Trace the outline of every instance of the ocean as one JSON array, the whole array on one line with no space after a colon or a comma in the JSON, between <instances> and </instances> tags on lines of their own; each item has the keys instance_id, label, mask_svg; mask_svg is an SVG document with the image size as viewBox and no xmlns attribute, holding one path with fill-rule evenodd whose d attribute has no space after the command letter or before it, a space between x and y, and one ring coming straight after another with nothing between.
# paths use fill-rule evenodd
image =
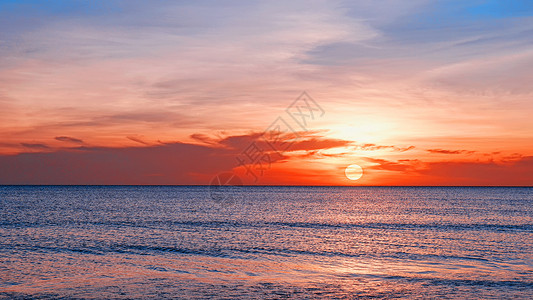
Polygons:
<instances>
[{"instance_id":1,"label":"ocean","mask_svg":"<svg viewBox=\"0 0 533 300\"><path fill-rule=\"evenodd\" d=\"M152 299L171 298L194 299L349 299L357 298L488 299L533 299L533 188L443 187L239 187L214 192L209 186L0 186L0 298L31 299Z\"/></svg>"}]
</instances>

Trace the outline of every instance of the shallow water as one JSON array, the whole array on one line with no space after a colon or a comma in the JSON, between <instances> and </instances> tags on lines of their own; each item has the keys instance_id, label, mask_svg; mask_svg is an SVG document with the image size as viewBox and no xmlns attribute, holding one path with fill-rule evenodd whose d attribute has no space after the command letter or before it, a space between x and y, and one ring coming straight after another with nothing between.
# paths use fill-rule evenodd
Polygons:
<instances>
[{"instance_id":1,"label":"shallow water","mask_svg":"<svg viewBox=\"0 0 533 300\"><path fill-rule=\"evenodd\" d=\"M289 187L241 187L231 191L231 197L210 198L209 187L78 187L16 187L0 186L0 298L273 298L342 298L372 297L395 298L533 298L533 188Z\"/></svg>"}]
</instances>

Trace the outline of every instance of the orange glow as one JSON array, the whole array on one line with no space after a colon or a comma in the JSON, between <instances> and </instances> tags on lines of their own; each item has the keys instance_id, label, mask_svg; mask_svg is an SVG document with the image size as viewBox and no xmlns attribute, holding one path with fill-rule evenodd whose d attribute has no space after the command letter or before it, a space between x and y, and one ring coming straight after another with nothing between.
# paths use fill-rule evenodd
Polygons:
<instances>
[{"instance_id":1,"label":"orange glow","mask_svg":"<svg viewBox=\"0 0 533 300\"><path fill-rule=\"evenodd\" d=\"M314 9L304 16L300 9L285 8L278 12L245 19L247 23L237 26L232 21L171 35L175 26L159 31L160 27L139 25L138 31L119 24L110 27L72 26L70 19L44 26L37 23L31 31L21 27L13 44L26 40L28 45L0 47L3 59L0 63L0 167L4 172L0 184L45 182L66 183L206 184L218 173L239 169L236 158L254 139L249 135L262 133L279 117L287 118L294 130L302 135L296 145L275 159L259 180L245 174L247 184L420 185L532 185L530 159L533 155L531 70L533 53L528 45L527 29L519 26L508 27L503 36L521 41L478 38L482 33L465 31L463 37L455 39L457 31L444 35L442 40L433 40L443 32L428 25L430 32L411 44L411 32L390 32L371 22L374 18L352 18L334 5L313 4ZM302 128L287 115L286 109L304 89L318 102L324 113ZM366 174L356 182L345 179L343 167L353 163L362 166ZM110 157L119 161L115 167L105 167ZM73 166L87 169L72 178L63 174L79 173ZM135 40L138 32L146 32L145 39ZM239 136L244 137L245 143L232 144ZM128 168L136 169L136 174L127 173ZM98 176L98 172L107 172L110 176ZM133 160L127 166L122 162L127 159ZM496 34L486 28L487 36ZM398 34L407 34L405 42Z\"/></svg>"}]
</instances>

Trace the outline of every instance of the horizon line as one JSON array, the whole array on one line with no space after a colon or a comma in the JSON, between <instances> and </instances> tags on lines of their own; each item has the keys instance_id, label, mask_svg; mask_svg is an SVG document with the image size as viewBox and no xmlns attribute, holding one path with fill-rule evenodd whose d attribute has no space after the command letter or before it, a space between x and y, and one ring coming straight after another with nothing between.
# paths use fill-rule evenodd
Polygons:
<instances>
[{"instance_id":1,"label":"horizon line","mask_svg":"<svg viewBox=\"0 0 533 300\"><path fill-rule=\"evenodd\" d=\"M448 187L452 188L465 187L510 188L533 188L533 185L224 185L186 184L162 184L158 185L150 184L0 184L0 187L43 187L47 186L66 187L72 186L73 187L79 186L80 187L184 187L188 186L193 187L208 187L212 186L223 187L427 187L432 187L439 188Z\"/></svg>"}]
</instances>

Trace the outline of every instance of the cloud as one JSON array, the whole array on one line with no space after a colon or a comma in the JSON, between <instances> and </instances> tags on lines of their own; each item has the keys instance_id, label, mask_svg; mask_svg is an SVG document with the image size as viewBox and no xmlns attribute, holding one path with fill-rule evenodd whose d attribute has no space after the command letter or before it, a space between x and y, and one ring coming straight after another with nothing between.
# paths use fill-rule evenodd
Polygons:
<instances>
[{"instance_id":1,"label":"cloud","mask_svg":"<svg viewBox=\"0 0 533 300\"><path fill-rule=\"evenodd\" d=\"M323 151L319 150L306 150L305 153L300 154L300 153L295 154L291 153L290 152L290 157L292 158L294 157L307 159L312 158L312 159L327 158L342 158L350 156L351 154L350 152L332 153L324 153Z\"/></svg>"},{"instance_id":2,"label":"cloud","mask_svg":"<svg viewBox=\"0 0 533 300\"><path fill-rule=\"evenodd\" d=\"M191 138L202 143L213 145L218 144L218 140L215 139L204 134L197 133L190 135L190 139Z\"/></svg>"},{"instance_id":3,"label":"cloud","mask_svg":"<svg viewBox=\"0 0 533 300\"><path fill-rule=\"evenodd\" d=\"M527 156L512 162L498 163L493 161L483 162L435 162L427 164L425 168L417 171L421 174L429 177L427 180L435 184L454 185L492 185L503 186L507 185L512 186L533 186L533 156Z\"/></svg>"},{"instance_id":4,"label":"cloud","mask_svg":"<svg viewBox=\"0 0 533 300\"><path fill-rule=\"evenodd\" d=\"M138 138L131 136L127 136L126 138L135 142L145 145L149 145L150 144Z\"/></svg>"},{"instance_id":5,"label":"cloud","mask_svg":"<svg viewBox=\"0 0 533 300\"><path fill-rule=\"evenodd\" d=\"M415 149L415 146L402 147L386 145L379 145L368 143L370 144L364 144L355 146L357 147L355 148L359 150L370 151L381 150L386 149L394 151L403 152L409 151L410 150Z\"/></svg>"},{"instance_id":6,"label":"cloud","mask_svg":"<svg viewBox=\"0 0 533 300\"><path fill-rule=\"evenodd\" d=\"M0 184L6 184L207 184L213 175L220 171L233 169L235 162L234 157L235 153L225 149L215 149L198 145L178 143L173 144L143 147L119 148L84 147L74 150L62 150L46 153L25 153L8 156L0 156ZM152 176L159 173L161 176Z\"/></svg>"},{"instance_id":7,"label":"cloud","mask_svg":"<svg viewBox=\"0 0 533 300\"><path fill-rule=\"evenodd\" d=\"M254 133L231 136L225 137L219 140L218 143L229 148L234 149L243 149L252 143L261 143L260 147L263 149L268 149L266 144L260 137L265 133L259 132Z\"/></svg>"},{"instance_id":8,"label":"cloud","mask_svg":"<svg viewBox=\"0 0 533 300\"><path fill-rule=\"evenodd\" d=\"M243 149L251 144L255 144L260 148L270 152L283 150L285 152L301 151L322 150L340 147L344 147L352 145L352 143L354 142L340 139L332 139L317 135L317 132L299 132L291 133L269 132L252 132L254 133L224 137L216 142L220 145L234 149ZM207 142L214 143L214 140L202 135L195 135L195 139Z\"/></svg>"},{"instance_id":9,"label":"cloud","mask_svg":"<svg viewBox=\"0 0 533 300\"><path fill-rule=\"evenodd\" d=\"M166 110L159 110L157 111L136 111L122 112L105 116L95 117L94 120L96 122L108 123L112 124L117 123L140 122L153 123L168 122L170 121L175 123L178 119L182 122L186 120L190 122L194 118L191 118L179 113Z\"/></svg>"},{"instance_id":10,"label":"cloud","mask_svg":"<svg viewBox=\"0 0 533 300\"><path fill-rule=\"evenodd\" d=\"M200 134L194 136L199 140L208 142L201 144L194 144L178 142L136 147L111 148L107 147L80 147L41 152L50 148L44 144L32 143L23 143L24 147L42 151L0 156L0 184L208 184L215 175L221 172L235 171L247 183L255 183L246 170L257 166L251 158L263 158L268 156L268 160L262 161L263 167L268 166L260 182L264 184L341 184L337 170L318 158L342 158L346 153L325 154L321 151L352 145L349 141L330 139L315 135L302 137L294 143L295 148L278 155L262 141L260 133L250 133L245 135L237 135L216 139ZM418 159L401 159L395 160L368 157L363 158L366 177L365 185L533 185L533 156L515 155L505 156L499 161L425 161ZM246 166L239 166L238 156ZM258 148L259 152L249 152Z\"/></svg>"},{"instance_id":11,"label":"cloud","mask_svg":"<svg viewBox=\"0 0 533 300\"><path fill-rule=\"evenodd\" d=\"M124 147L120 148L80 146L76 148L58 149L52 152L28 153L0 156L0 184L207 184L219 172L230 171L240 166L237 157L241 157L248 166L254 164L246 155L253 145L260 147L260 154L269 156L268 163L274 165L294 158L284 155L273 155L274 151L261 138L262 133L252 133L245 135L227 136L216 141L200 134L194 135L197 139L209 141L210 144L193 144L179 142L151 145L133 136L128 136L129 139L147 146L144 147ZM329 149L349 144L350 142L314 136L295 141L295 148L290 151ZM32 144L24 143L24 147L40 150L50 149L45 144Z\"/></svg>"},{"instance_id":12,"label":"cloud","mask_svg":"<svg viewBox=\"0 0 533 300\"><path fill-rule=\"evenodd\" d=\"M427 151L431 153L442 154L472 154L476 152L477 151L463 150L454 150L436 149L428 149Z\"/></svg>"},{"instance_id":13,"label":"cloud","mask_svg":"<svg viewBox=\"0 0 533 300\"><path fill-rule=\"evenodd\" d=\"M11 33L1 41L19 45L16 47L0 48L0 56L13 59L2 60L12 68L0 68L0 81L18 103L30 99L29 94L37 95L35 110L70 106L81 111L87 109L98 115L100 110L106 111L129 107L170 106L179 109L193 108L197 114L208 115L207 109L216 119L227 114L229 119L247 118L231 108L246 102L268 100L268 104L284 101L288 95L292 97L309 85L299 84L302 75L308 74L310 70L302 69L294 57L306 56L306 51L318 45L339 40L356 41L368 39L376 34L374 29L367 26L361 20L349 17L341 7L342 1L322 2L296 0L289 4L285 1L228 1L223 4L215 1L181 2L160 2L156 5L135 1L108 1L104 4L79 5L70 3L54 4L52 10L38 1L30 1L22 5L7 5L0 10L0 21ZM121 113L95 120L94 124L125 121L155 123L169 121L159 115ZM176 124L186 118L175 118ZM184 115L190 116L194 113L188 110ZM62 89L50 88L57 85Z\"/></svg>"},{"instance_id":14,"label":"cloud","mask_svg":"<svg viewBox=\"0 0 533 300\"><path fill-rule=\"evenodd\" d=\"M412 171L414 168L413 163L410 161L401 161L395 162L383 159L369 158L362 158L365 160L369 162L374 164L375 165L369 167L369 169L378 170L395 171L399 172L403 172Z\"/></svg>"},{"instance_id":15,"label":"cloud","mask_svg":"<svg viewBox=\"0 0 533 300\"><path fill-rule=\"evenodd\" d=\"M340 147L346 147L352 145L353 142L345 140L337 139L326 138L322 137L323 138L317 138L313 137L313 138L298 140L294 142L288 150L289 151L307 150L305 151L314 150L318 150L335 148Z\"/></svg>"},{"instance_id":16,"label":"cloud","mask_svg":"<svg viewBox=\"0 0 533 300\"><path fill-rule=\"evenodd\" d=\"M64 142L74 143L79 144L83 144L83 140L71 137L63 136L58 136L60 137L55 137L56 140Z\"/></svg>"},{"instance_id":17,"label":"cloud","mask_svg":"<svg viewBox=\"0 0 533 300\"><path fill-rule=\"evenodd\" d=\"M27 148L41 150L49 149L49 146L45 145L47 144L35 143L21 143L22 146Z\"/></svg>"},{"instance_id":18,"label":"cloud","mask_svg":"<svg viewBox=\"0 0 533 300\"><path fill-rule=\"evenodd\" d=\"M491 161L442 161L426 162L416 159L404 159L393 161L384 159L368 158L364 158L364 160L373 164L365 168L374 176L374 184L397 185L428 185L432 186L447 185L451 186L455 185L460 186L533 186L533 156L525 156L521 157L516 157L512 160L503 160L499 162ZM389 173L377 173L381 171L388 171Z\"/></svg>"}]
</instances>

